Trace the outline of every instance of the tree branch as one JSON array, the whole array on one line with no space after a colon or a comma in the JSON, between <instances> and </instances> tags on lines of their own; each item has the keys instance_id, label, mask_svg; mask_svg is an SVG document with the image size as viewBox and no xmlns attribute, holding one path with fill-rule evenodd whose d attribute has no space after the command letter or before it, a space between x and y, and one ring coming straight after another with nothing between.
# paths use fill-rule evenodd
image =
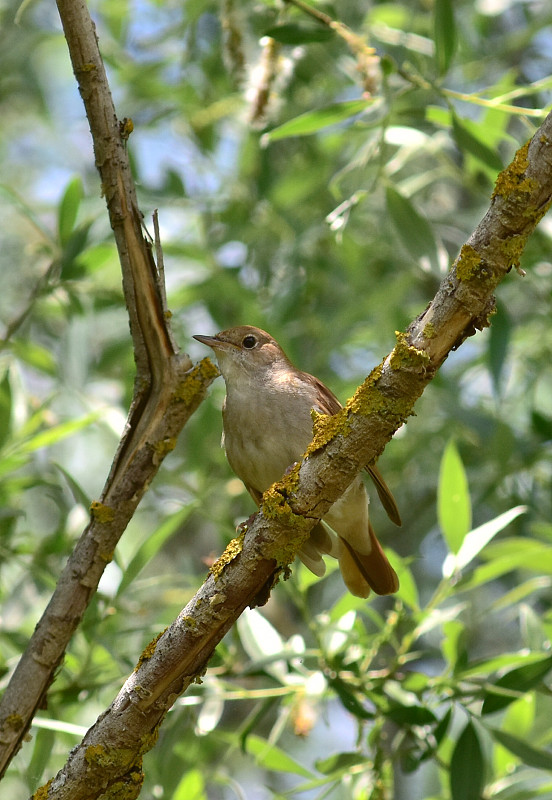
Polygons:
<instances>
[{"instance_id":1,"label":"tree branch","mask_svg":"<svg viewBox=\"0 0 552 800\"><path fill-rule=\"evenodd\" d=\"M201 676L216 645L246 607L265 600L279 572L289 564L310 529L344 491L364 465L378 456L399 426L409 417L416 401L450 351L478 329L487 326L494 307L493 291L513 266L517 267L526 242L552 201L552 115L548 117L530 142L518 151L511 165L499 175L489 210L465 245L431 304L398 340L395 348L369 376L338 415L316 419L314 439L301 463L265 493L261 509L251 526L228 546L199 591L168 629L147 647L134 670L113 702L70 755L65 767L41 790L54 800L87 800L107 796L137 797L140 791L142 755L154 745L159 724L180 693Z\"/></svg>"},{"instance_id":2,"label":"tree branch","mask_svg":"<svg viewBox=\"0 0 552 800\"><path fill-rule=\"evenodd\" d=\"M207 388L218 372L207 358L194 368L188 356L179 354L173 342L163 302L164 291L153 259L150 242L143 237L141 213L138 208L126 148L129 123L118 123L93 25L84 0L59 0L58 7L69 49L74 71L85 106L93 138L95 157L121 262L125 300L128 309L137 370L134 393L126 428L99 501L92 503L90 522L77 543L61 576L54 593L11 679L0 704L0 776L21 745L37 709L44 706L47 692L73 633L78 625L121 536L164 457L174 446L179 432L205 395Z\"/></svg>"}]
</instances>

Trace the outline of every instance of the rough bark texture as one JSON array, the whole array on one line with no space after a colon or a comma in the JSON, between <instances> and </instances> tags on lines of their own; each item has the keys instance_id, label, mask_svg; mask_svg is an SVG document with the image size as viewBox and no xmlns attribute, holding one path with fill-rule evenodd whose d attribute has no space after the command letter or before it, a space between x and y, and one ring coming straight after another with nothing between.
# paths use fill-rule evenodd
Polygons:
<instances>
[{"instance_id":1,"label":"rough bark texture","mask_svg":"<svg viewBox=\"0 0 552 800\"><path fill-rule=\"evenodd\" d=\"M364 465L379 455L397 428L408 418L416 401L450 351L478 329L487 325L494 306L493 291L512 266L517 266L525 243L552 200L552 114L498 178L490 209L464 247L428 309L399 337L395 349L370 375L338 415L316 419L314 440L301 463L265 494L261 510L245 533L233 541L213 568L206 582L169 628L146 648L137 666L113 702L71 754L63 770L35 796L69 800L116 797L124 790L125 798L137 797L141 787L141 756L155 744L158 725L181 692L201 676L216 645L245 607L265 600L278 573L290 562L308 531L349 484Z\"/></svg>"},{"instance_id":2,"label":"rough bark texture","mask_svg":"<svg viewBox=\"0 0 552 800\"><path fill-rule=\"evenodd\" d=\"M62 659L67 645L97 587L99 580L140 500L166 454L171 450L182 427L200 403L217 371L207 359L194 368L188 356L178 354L168 326L160 283L149 242L144 238L125 146L125 126L117 120L91 20L84 2L60 0L59 7L74 69L91 127L96 161L120 256L125 297L129 313L137 370L134 395L125 432L100 499L92 504L90 522L77 543L52 597L11 679L0 704L0 776L21 745L36 711L45 705L47 690Z\"/></svg>"}]
</instances>

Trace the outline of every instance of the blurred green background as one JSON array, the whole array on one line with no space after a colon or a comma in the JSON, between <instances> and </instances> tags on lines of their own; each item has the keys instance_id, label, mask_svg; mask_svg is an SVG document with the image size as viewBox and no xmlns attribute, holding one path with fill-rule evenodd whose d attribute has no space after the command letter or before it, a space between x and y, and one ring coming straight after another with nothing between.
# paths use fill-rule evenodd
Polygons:
<instances>
[{"instance_id":1,"label":"blurred green background","mask_svg":"<svg viewBox=\"0 0 552 800\"><path fill-rule=\"evenodd\" d=\"M424 309L456 254L489 205L495 177L542 121L552 90L552 9L547 2L506 0L319 3L316 7L374 46L378 59L363 73L360 49L287 2L96 0L90 3L119 116L133 118L128 146L146 226L158 207L170 306L177 340L195 361L206 353L190 336L248 323L268 329L299 367L317 375L344 401L394 344L394 335ZM298 564L261 612L246 614L218 648L204 682L175 705L145 763L144 798L307 798L401 800L552 797L550 715L552 530L551 511L552 371L550 217L543 219L521 261L527 276L511 273L499 288L493 325L451 355L379 462L404 517L402 529L393 529L375 500L373 523L402 575L399 595L364 602L345 594L338 572L318 582ZM131 397L134 367L117 257L94 165L90 135L53 3L0 4L0 268L3 282L0 297L0 688L4 688L107 476ZM145 644L174 618L254 505L227 465L220 443L223 382L218 380L161 469L118 547L31 735L4 780L3 797L24 798L61 767L71 747L117 692ZM489 522L470 539L466 532Z\"/></svg>"}]
</instances>

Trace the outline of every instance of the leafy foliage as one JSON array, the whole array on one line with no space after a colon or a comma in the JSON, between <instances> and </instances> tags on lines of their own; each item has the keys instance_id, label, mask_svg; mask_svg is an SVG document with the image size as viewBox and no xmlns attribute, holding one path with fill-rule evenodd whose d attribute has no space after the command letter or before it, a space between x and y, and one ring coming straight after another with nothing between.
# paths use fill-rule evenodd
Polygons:
<instances>
[{"instance_id":1,"label":"leafy foliage","mask_svg":"<svg viewBox=\"0 0 552 800\"><path fill-rule=\"evenodd\" d=\"M487 207L497 172L534 130L550 101L552 12L547 3L345 3L315 8L341 24L329 26L294 4L174 3L94 1L92 5L120 116L131 116L135 127L128 143L147 226L153 209L159 207L171 309L178 340L196 359L206 354L189 336L247 322L270 330L298 365L318 375L345 399L433 295L448 265ZM322 582L296 563L291 578L277 588L264 612L247 612L220 646L202 685L181 699L162 728L158 745L145 761L144 797L209 798L347 797L360 799L531 798L552 794L550 717L552 540L551 453L552 430L550 222L545 219L523 257L524 279L514 273L500 289L494 324L451 356L379 464L402 507L403 531L391 531L374 501L374 523L389 547L402 584L397 597L364 602L345 594L331 563ZM0 676L5 685L108 472L128 405L134 370L116 255L100 193L87 128L53 6L4 3L0 30L2 265L0 380ZM222 386L218 385L188 426L125 534L27 743L5 779L5 797L24 798L61 766L69 749L116 692L144 645L178 613L234 531L252 511L250 500L227 466L219 445Z\"/></svg>"}]
</instances>

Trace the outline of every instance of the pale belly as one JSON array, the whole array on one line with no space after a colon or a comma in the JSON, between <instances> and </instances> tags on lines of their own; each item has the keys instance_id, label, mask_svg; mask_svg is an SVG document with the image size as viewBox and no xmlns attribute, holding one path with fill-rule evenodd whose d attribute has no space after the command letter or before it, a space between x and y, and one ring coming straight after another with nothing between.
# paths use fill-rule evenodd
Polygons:
<instances>
[{"instance_id":1,"label":"pale belly","mask_svg":"<svg viewBox=\"0 0 552 800\"><path fill-rule=\"evenodd\" d=\"M258 404L252 403L250 396L248 407L227 401L224 413L224 445L229 463L233 470L244 483L262 493L276 481L280 479L288 468L301 458L312 438L312 421L309 409L302 400L299 408L293 409L294 402L282 406L282 403L264 403L260 413ZM285 413L280 413L281 408L285 409Z\"/></svg>"}]
</instances>

